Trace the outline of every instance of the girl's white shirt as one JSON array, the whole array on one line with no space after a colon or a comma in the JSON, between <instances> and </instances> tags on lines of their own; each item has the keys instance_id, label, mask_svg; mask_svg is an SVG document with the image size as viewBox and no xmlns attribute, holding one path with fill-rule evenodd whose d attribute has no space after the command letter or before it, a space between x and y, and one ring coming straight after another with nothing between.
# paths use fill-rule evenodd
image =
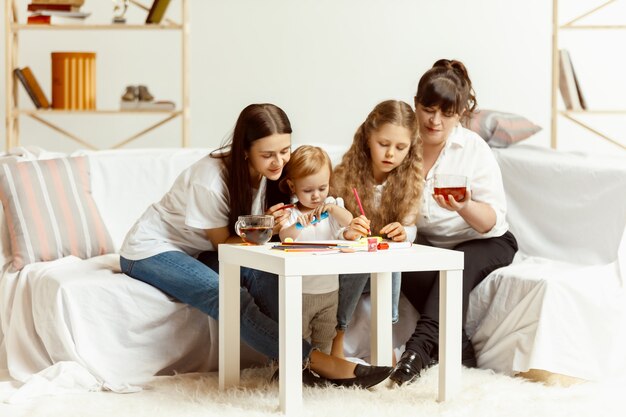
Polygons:
<instances>
[{"instance_id":1,"label":"girl's white shirt","mask_svg":"<svg viewBox=\"0 0 626 417\"><path fill-rule=\"evenodd\" d=\"M333 216L329 216L326 220L322 220L314 225L310 225L302 230L296 241L332 240L341 239L342 228ZM323 294L338 290L339 286L338 275L324 275L302 276L302 293L307 294ZM296 223L297 217L303 213L295 206L291 211L290 217L283 226L283 228L288 227ZM327 204L335 204L343 208L344 204L343 198L335 198L328 196L323 203Z\"/></svg>"},{"instance_id":2,"label":"girl's white shirt","mask_svg":"<svg viewBox=\"0 0 626 417\"><path fill-rule=\"evenodd\" d=\"M453 130L437 160L427 175L424 188L422 206L417 225L419 233L437 247L451 248L465 241L502 236L509 228L506 218L506 202L501 173L499 166L488 145L478 134L459 126ZM433 198L435 174L453 174L464 175L468 177L468 187L471 191L472 200L489 204L494 210L496 214L496 222L492 229L485 233L480 233L475 230L456 212L440 208Z\"/></svg>"},{"instance_id":3,"label":"girl's white shirt","mask_svg":"<svg viewBox=\"0 0 626 417\"><path fill-rule=\"evenodd\" d=\"M222 160L206 156L183 171L177 178L171 188L160 201L150 205L128 233L120 251L122 256L130 260L140 260L168 251L182 251L194 257L204 251L212 251L217 250L206 236L205 229L214 229L228 226L230 207L229 193L226 185ZM258 189L253 190L253 201L251 214L262 214L266 187L266 178L263 176Z\"/></svg>"}]
</instances>

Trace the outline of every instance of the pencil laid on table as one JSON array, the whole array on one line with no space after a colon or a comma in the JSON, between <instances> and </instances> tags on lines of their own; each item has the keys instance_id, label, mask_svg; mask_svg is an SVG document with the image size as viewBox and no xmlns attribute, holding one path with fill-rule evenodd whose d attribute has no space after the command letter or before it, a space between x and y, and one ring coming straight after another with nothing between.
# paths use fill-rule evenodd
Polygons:
<instances>
[{"instance_id":1,"label":"pencil laid on table","mask_svg":"<svg viewBox=\"0 0 626 417\"><path fill-rule=\"evenodd\" d=\"M361 213L365 218L366 216L360 199L356 188L353 188L353 192L360 210ZM372 233L371 232L368 228L368 234Z\"/></svg>"}]
</instances>

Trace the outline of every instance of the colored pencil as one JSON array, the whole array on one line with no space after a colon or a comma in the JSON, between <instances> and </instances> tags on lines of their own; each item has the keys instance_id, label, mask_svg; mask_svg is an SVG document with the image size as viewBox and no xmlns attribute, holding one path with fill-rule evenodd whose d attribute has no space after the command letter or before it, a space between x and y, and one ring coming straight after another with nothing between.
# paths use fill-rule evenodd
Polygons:
<instances>
[{"instance_id":1,"label":"colored pencil","mask_svg":"<svg viewBox=\"0 0 626 417\"><path fill-rule=\"evenodd\" d=\"M361 214L366 217L362 204L360 199L356 188L353 188L353 192L360 210ZM371 232L368 228L368 236Z\"/></svg>"},{"instance_id":2,"label":"colored pencil","mask_svg":"<svg viewBox=\"0 0 626 417\"><path fill-rule=\"evenodd\" d=\"M353 188L353 192L362 215L365 216L364 210L360 199L356 188Z\"/></svg>"}]
</instances>

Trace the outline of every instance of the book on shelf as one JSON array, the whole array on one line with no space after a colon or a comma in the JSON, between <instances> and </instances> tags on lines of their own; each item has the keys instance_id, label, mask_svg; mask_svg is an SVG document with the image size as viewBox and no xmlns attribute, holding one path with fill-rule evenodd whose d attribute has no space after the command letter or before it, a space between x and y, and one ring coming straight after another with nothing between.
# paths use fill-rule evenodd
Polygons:
<instances>
[{"instance_id":1,"label":"book on shelf","mask_svg":"<svg viewBox=\"0 0 626 417\"><path fill-rule=\"evenodd\" d=\"M147 24L157 24L161 22L165 14L167 8L171 0L154 0L147 16L146 21Z\"/></svg>"},{"instance_id":2,"label":"book on shelf","mask_svg":"<svg viewBox=\"0 0 626 417\"><path fill-rule=\"evenodd\" d=\"M51 16L35 15L31 15L27 17L27 24L51 24Z\"/></svg>"},{"instance_id":3,"label":"book on shelf","mask_svg":"<svg viewBox=\"0 0 626 417\"><path fill-rule=\"evenodd\" d=\"M24 87L34 104L37 109L42 108L46 109L50 107L50 104L44 93L32 72L29 67L25 67L21 69L17 67L14 71L17 77L20 81Z\"/></svg>"},{"instance_id":4,"label":"book on shelf","mask_svg":"<svg viewBox=\"0 0 626 417\"><path fill-rule=\"evenodd\" d=\"M58 3L31 3L27 5L27 10L31 12L35 12L44 10L61 11L67 11L76 12L80 11L80 6L73 5L68 3L64 4Z\"/></svg>"},{"instance_id":5,"label":"book on shelf","mask_svg":"<svg viewBox=\"0 0 626 417\"><path fill-rule=\"evenodd\" d=\"M85 0L35 0L30 2L32 3L30 4L45 5L68 5L72 6L79 7L83 5Z\"/></svg>"},{"instance_id":6,"label":"book on shelf","mask_svg":"<svg viewBox=\"0 0 626 417\"><path fill-rule=\"evenodd\" d=\"M565 106L567 110L582 110L586 108L586 103L584 107L583 106L584 100L580 91L580 85L575 74L570 55L568 51L562 48L559 52L559 87Z\"/></svg>"},{"instance_id":7,"label":"book on shelf","mask_svg":"<svg viewBox=\"0 0 626 417\"><path fill-rule=\"evenodd\" d=\"M83 19L91 15L91 12L71 11L49 10L40 10L35 12L30 16L49 16L53 17L56 16L66 18L70 18L78 20Z\"/></svg>"},{"instance_id":8,"label":"book on shelf","mask_svg":"<svg viewBox=\"0 0 626 417\"><path fill-rule=\"evenodd\" d=\"M582 110L587 110L586 100L585 100L581 90L580 83L577 76L570 56L569 62L570 60L570 65L572 70L573 78L574 76L574 81L576 88L578 100Z\"/></svg>"},{"instance_id":9,"label":"book on shelf","mask_svg":"<svg viewBox=\"0 0 626 417\"><path fill-rule=\"evenodd\" d=\"M59 16L53 15L54 16L46 15L38 15L34 14L27 17L27 24L34 24L59 25L79 25L84 24L86 19L82 18L75 18Z\"/></svg>"}]
</instances>

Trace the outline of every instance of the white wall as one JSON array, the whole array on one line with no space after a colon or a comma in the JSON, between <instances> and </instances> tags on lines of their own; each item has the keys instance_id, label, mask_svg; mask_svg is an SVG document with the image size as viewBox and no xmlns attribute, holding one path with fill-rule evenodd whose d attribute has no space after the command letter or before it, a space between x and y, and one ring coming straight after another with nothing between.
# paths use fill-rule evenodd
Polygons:
<instances>
[{"instance_id":1,"label":"white wall","mask_svg":"<svg viewBox=\"0 0 626 417\"><path fill-rule=\"evenodd\" d=\"M551 40L552 4L548 0L475 0L471 1L451 0L191 0L191 145L196 147L217 146L229 133L240 110L251 102L272 102L284 108L292 120L295 142L350 143L354 131L375 104L390 97L411 102L420 75L438 58L455 58L464 61L474 82L480 107L522 114L545 128L529 142L548 146L550 122ZM20 66L30 65L50 96L50 50L96 50L98 108L115 108L126 84L146 83L158 98L180 100L180 37L179 33L109 32L21 32ZM625 34L620 31L584 39L580 47L568 47L581 34L562 35L563 44L569 48L590 107L624 107L623 63L626 59L621 52ZM142 129L149 116L53 116L69 130L85 135L104 148ZM21 117L22 145L36 144L51 150L70 151L78 146L29 118ZM589 136L565 120L560 118L560 149L616 150L614 146ZM180 122L175 122L134 143L131 147L179 146ZM107 0L87 0L84 9L94 13L88 22L109 22L113 4ZM609 126L624 138L626 116L600 122L600 129ZM129 22L145 20L145 12L137 11L128 14ZM178 0L172 0L168 14L176 19L179 15ZM25 19L27 0L21 0L21 19ZM22 90L21 101L26 108L32 105ZM563 20L567 19L567 7L562 10ZM0 89L3 98L5 86L3 82ZM4 119L4 99L0 106Z\"/></svg>"}]
</instances>

